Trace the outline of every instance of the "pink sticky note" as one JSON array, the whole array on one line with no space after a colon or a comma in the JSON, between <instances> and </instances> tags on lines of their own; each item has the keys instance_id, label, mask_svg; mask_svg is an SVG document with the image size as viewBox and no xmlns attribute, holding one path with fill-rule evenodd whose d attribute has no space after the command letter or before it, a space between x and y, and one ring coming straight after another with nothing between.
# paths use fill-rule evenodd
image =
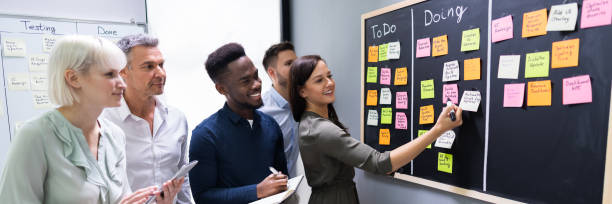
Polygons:
<instances>
[{"instance_id":1,"label":"pink sticky note","mask_svg":"<svg viewBox=\"0 0 612 204\"><path fill-rule=\"evenodd\" d=\"M612 0L584 0L582 5L581 24L581 28L586 28L605 25L608 25L612 23Z\"/></svg>"},{"instance_id":2,"label":"pink sticky note","mask_svg":"<svg viewBox=\"0 0 612 204\"><path fill-rule=\"evenodd\" d=\"M592 93L590 77L589 75L582 75L580 76L572 77L563 79L563 103L564 105L584 103L592 103Z\"/></svg>"},{"instance_id":3,"label":"pink sticky note","mask_svg":"<svg viewBox=\"0 0 612 204\"><path fill-rule=\"evenodd\" d=\"M408 105L408 101L407 92L397 92L396 95L396 109L407 109Z\"/></svg>"},{"instance_id":4,"label":"pink sticky note","mask_svg":"<svg viewBox=\"0 0 612 204\"><path fill-rule=\"evenodd\" d=\"M513 24L512 17L513 16L509 15L504 17L496 19L491 22L492 26L491 28L492 42L496 42L513 38Z\"/></svg>"},{"instance_id":5,"label":"pink sticky note","mask_svg":"<svg viewBox=\"0 0 612 204\"><path fill-rule=\"evenodd\" d=\"M390 85L391 79L391 69L389 68L381 68L380 80L380 84Z\"/></svg>"},{"instance_id":6,"label":"pink sticky note","mask_svg":"<svg viewBox=\"0 0 612 204\"><path fill-rule=\"evenodd\" d=\"M452 103L457 104L458 104L458 89L457 84L444 84L443 87L443 92L442 103L445 105L449 97L451 99Z\"/></svg>"},{"instance_id":7,"label":"pink sticky note","mask_svg":"<svg viewBox=\"0 0 612 204\"><path fill-rule=\"evenodd\" d=\"M503 106L506 107L522 107L524 99L524 95L525 85L524 83L518 83L516 84L505 84L504 91L504 99Z\"/></svg>"},{"instance_id":8,"label":"pink sticky note","mask_svg":"<svg viewBox=\"0 0 612 204\"><path fill-rule=\"evenodd\" d=\"M397 129L402 129L406 130L407 128L407 118L404 112L396 112L396 116L395 127Z\"/></svg>"},{"instance_id":9,"label":"pink sticky note","mask_svg":"<svg viewBox=\"0 0 612 204\"><path fill-rule=\"evenodd\" d=\"M431 50L430 42L430 38L425 38L421 39L418 39L417 42L416 49L416 58L426 57L430 56Z\"/></svg>"}]
</instances>

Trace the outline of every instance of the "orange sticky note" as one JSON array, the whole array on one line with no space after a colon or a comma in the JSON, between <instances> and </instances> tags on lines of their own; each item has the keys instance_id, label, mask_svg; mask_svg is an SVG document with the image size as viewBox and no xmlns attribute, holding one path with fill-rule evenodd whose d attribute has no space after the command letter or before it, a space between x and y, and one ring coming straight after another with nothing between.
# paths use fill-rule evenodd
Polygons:
<instances>
[{"instance_id":1,"label":"orange sticky note","mask_svg":"<svg viewBox=\"0 0 612 204\"><path fill-rule=\"evenodd\" d=\"M380 129L379 132L379 144L382 145L390 145L390 133L389 129Z\"/></svg>"},{"instance_id":2,"label":"orange sticky note","mask_svg":"<svg viewBox=\"0 0 612 204\"><path fill-rule=\"evenodd\" d=\"M579 39L578 38L574 39L568 40L563 41L553 42L552 47L552 56L551 67L554 68L575 67L578 66L579 52Z\"/></svg>"},{"instance_id":3,"label":"orange sticky note","mask_svg":"<svg viewBox=\"0 0 612 204\"><path fill-rule=\"evenodd\" d=\"M548 20L547 17L547 10L548 9L544 8L539 10L530 12L524 13L523 17L522 36L524 38L542 35L545 35L547 31L546 29Z\"/></svg>"},{"instance_id":4,"label":"orange sticky note","mask_svg":"<svg viewBox=\"0 0 612 204\"><path fill-rule=\"evenodd\" d=\"M402 67L400 68L396 68L395 73L394 85L407 85L407 80L408 76L407 69L406 67Z\"/></svg>"},{"instance_id":5,"label":"orange sticky note","mask_svg":"<svg viewBox=\"0 0 612 204\"><path fill-rule=\"evenodd\" d=\"M480 80L481 71L480 58L472 58L474 59L470 59L464 60L464 80Z\"/></svg>"},{"instance_id":6,"label":"orange sticky note","mask_svg":"<svg viewBox=\"0 0 612 204\"><path fill-rule=\"evenodd\" d=\"M419 124L432 124L434 121L434 109L433 105L428 105L426 106L421 106L420 109L420 113Z\"/></svg>"},{"instance_id":7,"label":"orange sticky note","mask_svg":"<svg viewBox=\"0 0 612 204\"><path fill-rule=\"evenodd\" d=\"M378 62L378 46L369 46L369 49L368 62Z\"/></svg>"},{"instance_id":8,"label":"orange sticky note","mask_svg":"<svg viewBox=\"0 0 612 204\"><path fill-rule=\"evenodd\" d=\"M528 106L551 106L551 81L549 80L545 80L543 81L536 81L528 82L528 86L527 103Z\"/></svg>"},{"instance_id":9,"label":"orange sticky note","mask_svg":"<svg viewBox=\"0 0 612 204\"><path fill-rule=\"evenodd\" d=\"M366 106L377 106L378 97L377 94L377 90L368 90L367 95Z\"/></svg>"},{"instance_id":10,"label":"orange sticky note","mask_svg":"<svg viewBox=\"0 0 612 204\"><path fill-rule=\"evenodd\" d=\"M447 35L442 35L444 36L440 36L433 38L432 55L433 56L440 56L448 54L448 44Z\"/></svg>"}]
</instances>

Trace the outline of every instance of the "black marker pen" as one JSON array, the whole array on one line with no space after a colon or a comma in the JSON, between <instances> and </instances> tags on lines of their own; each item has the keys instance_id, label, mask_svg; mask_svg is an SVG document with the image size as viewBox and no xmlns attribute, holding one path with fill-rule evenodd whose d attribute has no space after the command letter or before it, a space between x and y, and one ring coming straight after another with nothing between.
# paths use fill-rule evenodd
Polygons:
<instances>
[{"instance_id":1,"label":"black marker pen","mask_svg":"<svg viewBox=\"0 0 612 204\"><path fill-rule=\"evenodd\" d=\"M455 121L456 119L455 111L453 109L452 111L451 109L450 114L451 121ZM445 107L449 107L452 106L453 103L451 102L450 98L447 98L447 106Z\"/></svg>"}]
</instances>

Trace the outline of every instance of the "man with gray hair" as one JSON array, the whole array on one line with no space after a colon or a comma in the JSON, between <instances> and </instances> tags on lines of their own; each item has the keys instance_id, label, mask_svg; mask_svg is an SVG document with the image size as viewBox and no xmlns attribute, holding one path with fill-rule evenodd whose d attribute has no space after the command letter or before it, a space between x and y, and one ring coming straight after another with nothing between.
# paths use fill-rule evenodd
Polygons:
<instances>
[{"instance_id":1,"label":"man with gray hair","mask_svg":"<svg viewBox=\"0 0 612 204\"><path fill-rule=\"evenodd\" d=\"M159 185L163 182L170 179L183 165L187 164L187 147L188 127L185 115L177 109L166 104L159 96L163 93L166 80L166 72L164 66L164 59L158 47L158 39L147 35L140 34L123 37L118 43L119 48L126 54L127 64L119 73L125 82L127 86L123 94L123 99L120 107L106 109L102 115L117 125L126 133L126 148L127 172L129 183L132 189L139 189L146 186ZM191 193L188 179L186 178L183 187L176 197L178 203L191 203Z\"/></svg>"}]
</instances>

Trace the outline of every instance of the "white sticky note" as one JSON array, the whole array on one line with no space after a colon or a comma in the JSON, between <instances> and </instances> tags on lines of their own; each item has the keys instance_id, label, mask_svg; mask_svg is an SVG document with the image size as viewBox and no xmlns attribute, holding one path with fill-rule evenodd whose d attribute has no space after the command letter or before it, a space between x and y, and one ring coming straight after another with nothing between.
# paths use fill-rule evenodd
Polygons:
<instances>
[{"instance_id":1,"label":"white sticky note","mask_svg":"<svg viewBox=\"0 0 612 204\"><path fill-rule=\"evenodd\" d=\"M46 73L31 73L30 76L30 84L31 90L36 91L44 91L48 90L48 77Z\"/></svg>"},{"instance_id":2,"label":"white sticky note","mask_svg":"<svg viewBox=\"0 0 612 204\"><path fill-rule=\"evenodd\" d=\"M445 62L444 64L443 73L443 82L452 81L457 81L459 80L459 76L460 70L458 60L454 60L454 61Z\"/></svg>"},{"instance_id":3,"label":"white sticky note","mask_svg":"<svg viewBox=\"0 0 612 204\"><path fill-rule=\"evenodd\" d=\"M42 47L44 52L50 53L56 42L58 37L57 37L53 35L44 35L42 39Z\"/></svg>"},{"instance_id":4,"label":"white sticky note","mask_svg":"<svg viewBox=\"0 0 612 204\"><path fill-rule=\"evenodd\" d=\"M48 94L45 92L34 92L32 93L33 99L33 104L34 108L39 109L43 109L52 108L53 106L51 102L50 101Z\"/></svg>"},{"instance_id":5,"label":"white sticky note","mask_svg":"<svg viewBox=\"0 0 612 204\"><path fill-rule=\"evenodd\" d=\"M388 43L387 58L388 59L399 59L400 57L400 50L401 52L400 42L398 41L396 42L392 42Z\"/></svg>"},{"instance_id":6,"label":"white sticky note","mask_svg":"<svg viewBox=\"0 0 612 204\"><path fill-rule=\"evenodd\" d=\"M369 110L368 112L367 121L367 125L373 126L377 126L378 124L378 114L377 110Z\"/></svg>"},{"instance_id":7,"label":"white sticky note","mask_svg":"<svg viewBox=\"0 0 612 204\"><path fill-rule=\"evenodd\" d=\"M520 60L521 55L500 55L498 69L498 78L507 79L518 79Z\"/></svg>"},{"instance_id":8,"label":"white sticky note","mask_svg":"<svg viewBox=\"0 0 612 204\"><path fill-rule=\"evenodd\" d=\"M11 74L7 74L7 78L8 89L12 91L16 91L29 90L30 88L30 79L28 74L26 73L13 73Z\"/></svg>"},{"instance_id":9,"label":"white sticky note","mask_svg":"<svg viewBox=\"0 0 612 204\"><path fill-rule=\"evenodd\" d=\"M26 53L26 45L24 40L16 38L6 38L3 42L3 54L4 56L15 57L24 57Z\"/></svg>"},{"instance_id":10,"label":"white sticky note","mask_svg":"<svg viewBox=\"0 0 612 204\"><path fill-rule=\"evenodd\" d=\"M381 88L381 91L379 104L391 104L392 96L392 94L390 88Z\"/></svg>"},{"instance_id":11,"label":"white sticky note","mask_svg":"<svg viewBox=\"0 0 612 204\"><path fill-rule=\"evenodd\" d=\"M32 72L46 72L48 68L49 59L49 55L47 54L41 54L39 55L31 55L28 57L29 65L29 70Z\"/></svg>"},{"instance_id":12,"label":"white sticky note","mask_svg":"<svg viewBox=\"0 0 612 204\"><path fill-rule=\"evenodd\" d=\"M449 130L441 135L442 136L438 137L434 146L437 147L449 149L451 149L453 143L456 136L456 135L453 130Z\"/></svg>"},{"instance_id":13,"label":"white sticky note","mask_svg":"<svg viewBox=\"0 0 612 204\"><path fill-rule=\"evenodd\" d=\"M550 11L547 26L547 31L571 31L575 30L578 13L578 7L576 2L572 3L559 5L553 5Z\"/></svg>"},{"instance_id":14,"label":"white sticky note","mask_svg":"<svg viewBox=\"0 0 612 204\"><path fill-rule=\"evenodd\" d=\"M473 112L477 112L481 99L481 95L479 91L464 91L461 101L459 106L464 110Z\"/></svg>"}]
</instances>

